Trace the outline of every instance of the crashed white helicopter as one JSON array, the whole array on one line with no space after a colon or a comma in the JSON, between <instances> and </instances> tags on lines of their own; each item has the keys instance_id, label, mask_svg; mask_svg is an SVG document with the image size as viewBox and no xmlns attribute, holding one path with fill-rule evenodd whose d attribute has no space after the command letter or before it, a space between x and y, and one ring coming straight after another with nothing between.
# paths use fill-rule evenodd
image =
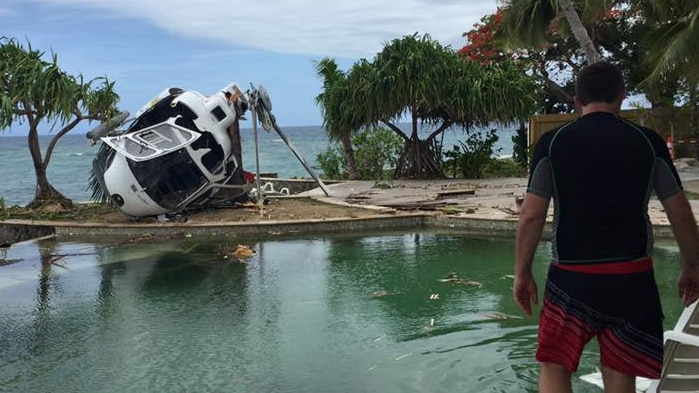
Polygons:
<instances>
[{"instance_id":1,"label":"crashed white helicopter","mask_svg":"<svg viewBox=\"0 0 699 393\"><path fill-rule=\"evenodd\" d=\"M242 92L237 84L232 83L213 95L206 96L194 91L172 88L163 91L140 110L133 119L129 119L129 112L123 112L87 133L86 137L94 143L100 140L108 147L108 153L99 155L93 162L93 173L109 197L109 201L126 215L134 219L229 203L247 195L254 185L244 180L242 168L236 159L229 127L249 110L252 114L257 158L257 120L267 132L273 127L326 194L330 194L323 183L297 151L276 123L271 111L271 101L263 86ZM256 189L260 190L259 159L257 159Z\"/></svg>"}]
</instances>

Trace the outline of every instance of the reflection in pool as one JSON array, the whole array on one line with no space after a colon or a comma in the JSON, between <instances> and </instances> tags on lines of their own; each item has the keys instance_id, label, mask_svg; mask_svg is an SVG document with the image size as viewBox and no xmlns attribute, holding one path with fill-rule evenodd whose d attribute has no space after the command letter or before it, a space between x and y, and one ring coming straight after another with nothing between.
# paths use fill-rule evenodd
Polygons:
<instances>
[{"instance_id":1,"label":"reflection in pool","mask_svg":"<svg viewBox=\"0 0 699 393\"><path fill-rule=\"evenodd\" d=\"M22 261L0 267L0 392L468 392L509 392L536 391L537 366L533 359L537 326L534 318L492 319L506 315L522 316L511 300L512 271L514 248L512 241L473 239L456 233L427 232L246 241L257 253L243 264L222 258L218 250L231 239L180 239L157 244L137 243L117 245L51 239L20 244L0 253L0 259ZM679 269L677 249L671 245L656 249L656 271L670 327L681 311L674 295L674 282ZM541 289L549 254L546 244L539 249L535 268ZM579 371L590 372L597 366L596 347L587 349ZM575 381L575 391L598 391L594 387ZM471 283L440 280L454 274Z\"/></svg>"}]
</instances>

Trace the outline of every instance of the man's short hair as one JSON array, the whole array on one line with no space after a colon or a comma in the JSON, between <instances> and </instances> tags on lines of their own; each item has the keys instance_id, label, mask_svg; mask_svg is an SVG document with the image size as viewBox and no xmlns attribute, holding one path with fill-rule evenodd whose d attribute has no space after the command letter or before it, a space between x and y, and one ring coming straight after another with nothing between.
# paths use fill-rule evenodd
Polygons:
<instances>
[{"instance_id":1,"label":"man's short hair","mask_svg":"<svg viewBox=\"0 0 699 393\"><path fill-rule=\"evenodd\" d=\"M597 62L583 68L579 74L576 83L576 95L583 106L593 102L613 103L624 91L624 78L620 70L615 66L607 62Z\"/></svg>"}]
</instances>

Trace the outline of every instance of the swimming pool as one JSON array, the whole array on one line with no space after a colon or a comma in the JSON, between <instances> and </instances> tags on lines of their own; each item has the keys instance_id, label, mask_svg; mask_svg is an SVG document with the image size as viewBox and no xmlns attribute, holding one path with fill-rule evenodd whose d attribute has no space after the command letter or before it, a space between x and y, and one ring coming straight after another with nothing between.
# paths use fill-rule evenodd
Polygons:
<instances>
[{"instance_id":1,"label":"swimming pool","mask_svg":"<svg viewBox=\"0 0 699 393\"><path fill-rule=\"evenodd\" d=\"M94 239L48 239L18 244L0 253L0 258L12 263L0 267L0 392L494 392L535 391L538 366L533 359L536 342L536 318L524 318L511 299L514 244L511 240L469 238L454 232L422 231L414 232L363 234L326 237L248 239L192 238L110 244ZM679 269L678 249L670 241L656 247L656 272L669 328L682 310L673 288ZM534 268L541 288L550 252L546 243L538 249ZM583 356L580 373L592 372L596 366L598 353L593 345ZM240 242L256 252L240 264L228 252ZM575 379L575 391L600 391Z\"/></svg>"}]
</instances>

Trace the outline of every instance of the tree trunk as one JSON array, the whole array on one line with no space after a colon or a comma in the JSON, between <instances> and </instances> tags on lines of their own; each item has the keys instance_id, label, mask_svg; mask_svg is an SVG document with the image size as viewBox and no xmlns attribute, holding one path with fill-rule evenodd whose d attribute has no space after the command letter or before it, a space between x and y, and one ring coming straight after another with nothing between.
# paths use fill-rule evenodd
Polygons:
<instances>
[{"instance_id":1,"label":"tree trunk","mask_svg":"<svg viewBox=\"0 0 699 393\"><path fill-rule=\"evenodd\" d=\"M34 166L36 178L36 187L34 199L29 203L28 207L32 208L58 210L68 209L72 207L72 201L64 196L51 185L48 179L46 169L42 157L37 131L34 127L28 134L28 145Z\"/></svg>"},{"instance_id":2,"label":"tree trunk","mask_svg":"<svg viewBox=\"0 0 699 393\"><path fill-rule=\"evenodd\" d=\"M588 60L588 64L592 64L598 62L600 58L599 52L592 41L575 8L572 0L557 0L560 7L571 29L574 36L586 54Z\"/></svg>"},{"instance_id":3,"label":"tree trunk","mask_svg":"<svg viewBox=\"0 0 699 393\"><path fill-rule=\"evenodd\" d=\"M407 142L404 150L398 160L394 177L398 179L402 178L417 179L437 179L446 178L440 164L440 160L435 153L430 142L420 140L415 136Z\"/></svg>"},{"instance_id":4,"label":"tree trunk","mask_svg":"<svg viewBox=\"0 0 699 393\"><path fill-rule=\"evenodd\" d=\"M340 141L343 147L345 158L347 163L348 177L349 180L359 180L360 176L357 169L357 165L353 147L351 141L351 132L343 132L340 138Z\"/></svg>"}]
</instances>

